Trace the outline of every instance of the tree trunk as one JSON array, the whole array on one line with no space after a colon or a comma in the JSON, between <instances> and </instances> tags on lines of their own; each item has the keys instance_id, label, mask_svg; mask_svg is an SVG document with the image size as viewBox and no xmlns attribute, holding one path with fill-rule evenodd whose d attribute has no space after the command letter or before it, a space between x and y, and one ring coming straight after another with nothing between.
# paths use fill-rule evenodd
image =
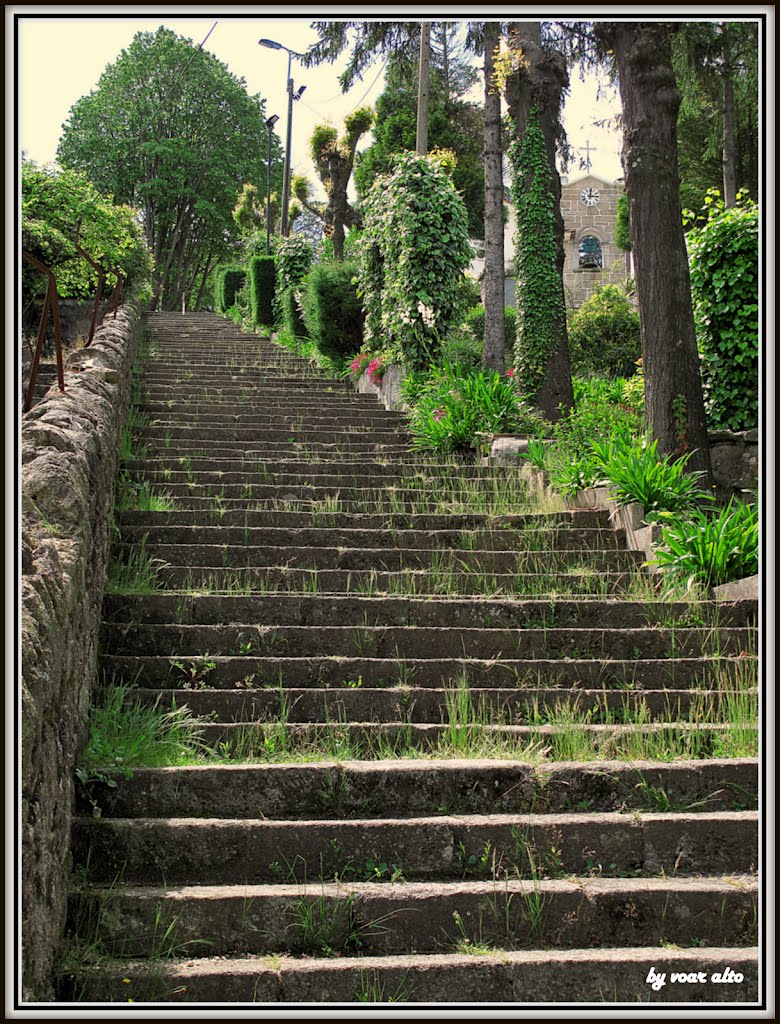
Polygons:
<instances>
[{"instance_id":1,"label":"tree trunk","mask_svg":"<svg viewBox=\"0 0 780 1024\"><path fill-rule=\"evenodd\" d=\"M629 199L632 245L641 328L647 424L653 438L658 439L660 452L680 455L693 450L690 467L705 472L707 485L711 482L711 467L692 305L688 260L682 225L678 175L676 125L680 101L671 61L670 25L654 22L637 23L595 23L596 36L615 54L623 112L623 163L626 191Z\"/></svg>"},{"instance_id":2,"label":"tree trunk","mask_svg":"<svg viewBox=\"0 0 780 1024\"><path fill-rule=\"evenodd\" d=\"M724 24L723 29L722 71L723 83L723 135L722 144L723 190L725 207L730 208L736 205L736 167L735 144L734 111L734 85L730 42L728 34L728 28Z\"/></svg>"},{"instance_id":3,"label":"tree trunk","mask_svg":"<svg viewBox=\"0 0 780 1024\"><path fill-rule=\"evenodd\" d=\"M498 22L486 22L484 28L484 78L485 144L484 163L485 185L485 250L484 295L485 318L482 363L483 367L503 372L505 368L504 295L504 246L502 161L501 138L501 96L493 83L494 53L499 44L500 31Z\"/></svg>"},{"instance_id":4,"label":"tree trunk","mask_svg":"<svg viewBox=\"0 0 780 1024\"><path fill-rule=\"evenodd\" d=\"M416 155L425 156L428 152L428 120L429 86L430 46L430 22L422 22L421 28L419 70L418 75L418 96L416 146Z\"/></svg>"},{"instance_id":5,"label":"tree trunk","mask_svg":"<svg viewBox=\"0 0 780 1024\"><path fill-rule=\"evenodd\" d=\"M522 51L523 65L508 78L505 89L510 116L515 124L518 137L522 138L531 108L535 105L539 110L549 167L554 210L554 228L556 243L556 269L560 284L559 302L561 313L555 325L556 340L551 349L546 367L544 384L535 396L535 402L547 417L554 421L560 418L560 407L571 409L574 405L570 358L565 313L565 296L563 284L564 246L564 225L560 209L561 185L556 163L556 156L563 134L560 118L563 93L569 82L565 59L562 53L542 48L540 22L509 24L509 44L512 49Z\"/></svg>"}]
</instances>

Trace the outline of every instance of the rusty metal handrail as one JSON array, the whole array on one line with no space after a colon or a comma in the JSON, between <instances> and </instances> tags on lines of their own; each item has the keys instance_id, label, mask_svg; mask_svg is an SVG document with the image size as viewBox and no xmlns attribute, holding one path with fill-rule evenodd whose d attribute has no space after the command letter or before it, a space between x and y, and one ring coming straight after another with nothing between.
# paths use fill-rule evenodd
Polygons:
<instances>
[{"instance_id":1,"label":"rusty metal handrail","mask_svg":"<svg viewBox=\"0 0 780 1024\"><path fill-rule=\"evenodd\" d=\"M61 392L65 391L60 314L56 278L52 270L36 258L22 249L22 259L47 276L47 287L35 350L30 372L30 378L23 408L24 413L30 410L32 404L49 313L51 312L54 324L55 346L57 364L58 384Z\"/></svg>"}]
</instances>

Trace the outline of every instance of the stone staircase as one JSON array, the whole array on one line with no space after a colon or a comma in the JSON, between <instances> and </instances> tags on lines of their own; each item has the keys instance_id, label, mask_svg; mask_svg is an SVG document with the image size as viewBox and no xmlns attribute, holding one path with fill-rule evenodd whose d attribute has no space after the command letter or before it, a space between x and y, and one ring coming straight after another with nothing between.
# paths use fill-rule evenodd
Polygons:
<instances>
[{"instance_id":1,"label":"stone staircase","mask_svg":"<svg viewBox=\"0 0 780 1024\"><path fill-rule=\"evenodd\" d=\"M171 497L167 511L124 511L115 553L120 565L154 568L160 589L107 595L101 663L107 679L135 685L133 700L196 713L204 751L196 763L107 774L90 784L74 829L71 923L81 960L60 978L62 998L102 1002L285 1003L594 1003L755 1002L758 994L758 767L749 704L755 700L755 605L654 601L640 562L601 511L535 508L518 471L422 457L410 450L403 419L264 339L249 336L210 314L158 314L145 317L153 348L138 393L137 458L127 466L135 485Z\"/></svg>"}]
</instances>

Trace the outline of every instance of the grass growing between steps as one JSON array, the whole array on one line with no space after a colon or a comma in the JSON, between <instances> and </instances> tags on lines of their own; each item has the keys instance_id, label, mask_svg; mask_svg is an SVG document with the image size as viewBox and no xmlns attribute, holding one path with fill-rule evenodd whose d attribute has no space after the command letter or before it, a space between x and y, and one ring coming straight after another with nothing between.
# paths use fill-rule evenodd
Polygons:
<instances>
[{"instance_id":1,"label":"grass growing between steps","mask_svg":"<svg viewBox=\"0 0 780 1024\"><path fill-rule=\"evenodd\" d=\"M707 684L717 697L697 693L684 713L670 701L663 722L653 721L646 703L639 698L615 707L606 697L586 705L575 696L547 705L535 704L521 711L526 727L520 735L505 726L517 723L517 713L492 709L463 675L445 692L442 723L435 736L417 732L411 724L400 722L384 733L379 723L355 730L342 717L312 726L290 722L290 701L280 685L278 712L259 723L239 723L216 731L217 739L207 744L203 732L215 722L191 714L185 705L169 708L137 705L128 686L108 686L105 703L93 711L90 742L82 762L87 774L101 769L227 763L282 763L374 759L497 758L535 763L608 760L669 762L681 759L757 757L758 753L757 662L748 657L735 663L724 662L717 678ZM194 686L205 689L206 678Z\"/></svg>"}]
</instances>

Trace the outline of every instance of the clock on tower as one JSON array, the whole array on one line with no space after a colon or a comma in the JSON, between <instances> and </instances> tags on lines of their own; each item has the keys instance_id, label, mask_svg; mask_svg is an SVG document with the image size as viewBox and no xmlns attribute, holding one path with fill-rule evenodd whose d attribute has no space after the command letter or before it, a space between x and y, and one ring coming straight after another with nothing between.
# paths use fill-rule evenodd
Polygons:
<instances>
[{"instance_id":1,"label":"clock on tower","mask_svg":"<svg viewBox=\"0 0 780 1024\"><path fill-rule=\"evenodd\" d=\"M600 198L598 189L592 187L588 187L582 190L580 198L581 202L587 207L592 207L598 204Z\"/></svg>"}]
</instances>

